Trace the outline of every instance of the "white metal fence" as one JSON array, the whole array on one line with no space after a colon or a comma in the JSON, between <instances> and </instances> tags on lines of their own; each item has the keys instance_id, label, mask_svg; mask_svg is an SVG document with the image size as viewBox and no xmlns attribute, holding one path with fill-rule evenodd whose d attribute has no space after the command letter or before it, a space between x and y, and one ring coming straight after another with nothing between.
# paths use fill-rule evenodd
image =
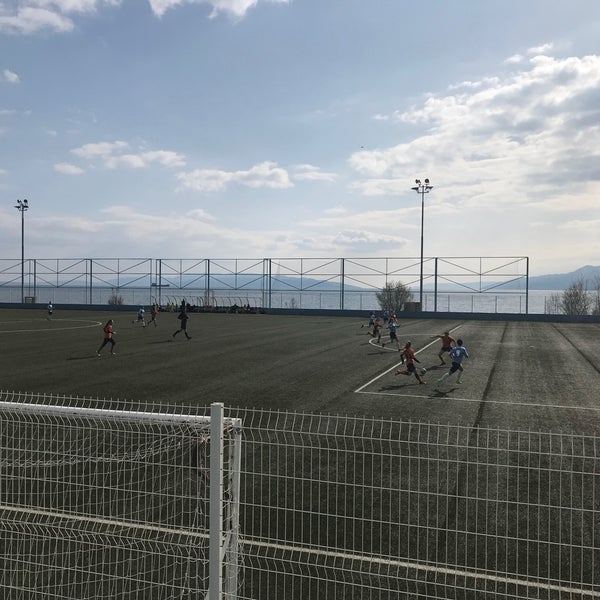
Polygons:
<instances>
[{"instance_id":1,"label":"white metal fence","mask_svg":"<svg viewBox=\"0 0 600 600\"><path fill-rule=\"evenodd\" d=\"M241 454L231 456L229 473L221 490L224 505L232 502L232 481L239 477L240 506L221 539L237 579L224 586L220 597L257 600L513 598L564 599L600 598L600 438L572 434L475 428L462 426L259 410L225 409L226 421L238 423L242 433ZM24 477L33 467L24 461L23 438L33 424L21 424L19 432L2 417L0 543L0 588L5 598L99 598L101 590L121 599L205 598L207 573L199 568L195 556L207 552L196 538L195 523L207 523L207 499L197 492L202 478L210 478L206 454L195 433L188 444L181 431L157 443L152 426L118 438L120 451L111 453L103 443L93 453L120 468L100 472L104 477L75 469L73 455L89 464L87 444L99 438L80 423L69 426L69 444L63 448L52 431L44 453L36 453L35 438L29 434L28 452L37 469L35 477ZM84 530L63 519L58 527L55 512L64 503L73 503L86 521ZM205 409L148 406L149 411L174 410L188 423ZM192 529L174 544L172 529L182 529L189 523ZM136 524L134 528L115 522L113 511ZM65 400L46 396L35 402L64 404ZM210 503L210 514L222 523L219 507ZM90 405L90 400L68 399L69 406ZM160 528L168 529L158 541L151 536ZM131 410L131 406L113 404L110 408ZM70 459L57 459L61 447ZM84 590L77 577L89 582ZM47 453L49 443L56 456Z\"/></svg>"},{"instance_id":2,"label":"white metal fence","mask_svg":"<svg viewBox=\"0 0 600 600\"><path fill-rule=\"evenodd\" d=\"M4 394L0 406L0 597L7 600L130 599L196 598L212 590L214 598L235 597L238 584L239 467L241 432L235 420L224 421L222 405L213 405L208 414L179 408L133 407L74 399Z\"/></svg>"},{"instance_id":3,"label":"white metal fence","mask_svg":"<svg viewBox=\"0 0 600 600\"><path fill-rule=\"evenodd\" d=\"M260 411L228 411L244 422L241 513L243 572L240 599L307 599L490 598L600 598L600 439L568 434L508 431L446 425Z\"/></svg>"}]
</instances>

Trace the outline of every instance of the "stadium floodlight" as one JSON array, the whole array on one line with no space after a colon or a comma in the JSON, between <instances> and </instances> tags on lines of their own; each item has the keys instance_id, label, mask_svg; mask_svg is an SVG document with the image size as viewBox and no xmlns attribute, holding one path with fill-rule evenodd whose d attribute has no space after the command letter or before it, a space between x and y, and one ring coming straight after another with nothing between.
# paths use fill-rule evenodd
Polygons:
<instances>
[{"instance_id":1,"label":"stadium floodlight","mask_svg":"<svg viewBox=\"0 0 600 600\"><path fill-rule=\"evenodd\" d=\"M429 179L427 177L422 184L420 179L415 179L416 186L411 188L421 195L421 227L420 250L420 288L419 301L420 305L419 310L423 311L423 284L424 244L424 198L425 194L430 192L433 187L430 183Z\"/></svg>"},{"instance_id":2,"label":"stadium floodlight","mask_svg":"<svg viewBox=\"0 0 600 600\"><path fill-rule=\"evenodd\" d=\"M21 214L21 302L24 302L24 213L29 209L28 200L26 199L22 200L18 199L15 207Z\"/></svg>"}]
</instances>

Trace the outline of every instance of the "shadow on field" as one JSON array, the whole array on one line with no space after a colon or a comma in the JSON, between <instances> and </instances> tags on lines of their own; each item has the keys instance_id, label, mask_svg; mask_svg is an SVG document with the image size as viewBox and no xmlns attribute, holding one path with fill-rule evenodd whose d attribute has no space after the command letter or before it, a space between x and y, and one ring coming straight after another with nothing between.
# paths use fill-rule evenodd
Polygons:
<instances>
[{"instance_id":1,"label":"shadow on field","mask_svg":"<svg viewBox=\"0 0 600 600\"><path fill-rule=\"evenodd\" d=\"M454 388L441 390L442 389L437 388L431 391L429 395L432 398L447 398L449 394L451 394L459 388L455 387Z\"/></svg>"}]
</instances>

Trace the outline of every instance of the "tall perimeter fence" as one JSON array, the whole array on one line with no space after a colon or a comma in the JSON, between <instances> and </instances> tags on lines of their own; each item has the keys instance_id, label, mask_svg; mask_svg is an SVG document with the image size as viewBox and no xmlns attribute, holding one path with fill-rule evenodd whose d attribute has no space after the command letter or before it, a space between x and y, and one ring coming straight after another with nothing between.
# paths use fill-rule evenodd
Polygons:
<instances>
[{"instance_id":1,"label":"tall perimeter fence","mask_svg":"<svg viewBox=\"0 0 600 600\"><path fill-rule=\"evenodd\" d=\"M14 599L60 598L297 600L350 599L600 599L600 438L589 436L283 412L224 408L218 432L205 423L213 409L148 405L2 393L1 428L0 585L4 597ZM206 485L217 490L207 501Z\"/></svg>"},{"instance_id":2,"label":"tall perimeter fence","mask_svg":"<svg viewBox=\"0 0 600 600\"><path fill-rule=\"evenodd\" d=\"M267 309L280 308L342 310L370 310L380 308L375 295L387 284L401 282L413 291L409 310L452 312L530 313L529 262L528 257L428 257L423 260L423 296L421 305L421 264L419 258L293 258L227 259L77 258L11 260L0 258L0 303L41 303L99 305L118 302L128 305L178 306L183 299L200 309L213 310L236 305ZM543 302L532 312L544 312Z\"/></svg>"}]
</instances>

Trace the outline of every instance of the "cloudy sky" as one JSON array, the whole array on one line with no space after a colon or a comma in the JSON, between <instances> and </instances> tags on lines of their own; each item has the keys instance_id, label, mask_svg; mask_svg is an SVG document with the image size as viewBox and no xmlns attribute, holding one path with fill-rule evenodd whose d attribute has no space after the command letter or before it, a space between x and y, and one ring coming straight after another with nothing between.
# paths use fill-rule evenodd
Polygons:
<instances>
[{"instance_id":1,"label":"cloudy sky","mask_svg":"<svg viewBox=\"0 0 600 600\"><path fill-rule=\"evenodd\" d=\"M26 197L31 205L25 216L26 257L273 258L296 257L418 257L420 252L421 197L411 189L416 178L429 178L434 189L425 197L424 255L434 257L529 256L531 275L567 272L587 264L600 265L600 3L595 0L419 0L0 0L0 258L20 258L21 217L13 204Z\"/></svg>"}]
</instances>

